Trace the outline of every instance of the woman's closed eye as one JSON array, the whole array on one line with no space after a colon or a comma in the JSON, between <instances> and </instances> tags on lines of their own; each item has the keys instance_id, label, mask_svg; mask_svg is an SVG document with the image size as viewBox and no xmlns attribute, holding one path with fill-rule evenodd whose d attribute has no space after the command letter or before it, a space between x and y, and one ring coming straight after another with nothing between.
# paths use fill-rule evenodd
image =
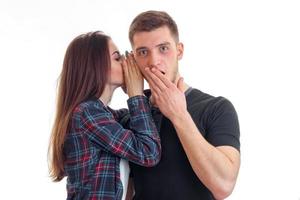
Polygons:
<instances>
[{"instance_id":1,"label":"woman's closed eye","mask_svg":"<svg viewBox=\"0 0 300 200\"><path fill-rule=\"evenodd\" d=\"M113 54L113 59L119 62L121 60L121 56L119 52L117 51L116 50Z\"/></svg>"},{"instance_id":2,"label":"woman's closed eye","mask_svg":"<svg viewBox=\"0 0 300 200\"><path fill-rule=\"evenodd\" d=\"M120 61L121 59L121 55L118 55L115 59L116 61Z\"/></svg>"}]
</instances>

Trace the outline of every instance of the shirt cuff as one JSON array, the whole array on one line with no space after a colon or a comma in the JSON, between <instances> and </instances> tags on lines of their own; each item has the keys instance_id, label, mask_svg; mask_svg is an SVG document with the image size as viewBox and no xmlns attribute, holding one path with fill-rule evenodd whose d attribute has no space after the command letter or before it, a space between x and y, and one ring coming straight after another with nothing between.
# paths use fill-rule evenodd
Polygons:
<instances>
[{"instance_id":1,"label":"shirt cuff","mask_svg":"<svg viewBox=\"0 0 300 200\"><path fill-rule=\"evenodd\" d=\"M150 113L151 110L150 107L149 99L146 96L142 95L136 95L138 96L131 97L127 100L128 108L131 116L135 116L139 114L146 113Z\"/></svg>"}]
</instances>

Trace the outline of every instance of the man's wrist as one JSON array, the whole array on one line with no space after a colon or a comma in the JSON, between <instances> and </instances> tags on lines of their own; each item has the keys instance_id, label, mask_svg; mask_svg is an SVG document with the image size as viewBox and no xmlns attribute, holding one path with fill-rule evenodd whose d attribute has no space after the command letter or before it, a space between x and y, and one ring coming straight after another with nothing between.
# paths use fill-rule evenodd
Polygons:
<instances>
[{"instance_id":1,"label":"man's wrist","mask_svg":"<svg viewBox=\"0 0 300 200\"><path fill-rule=\"evenodd\" d=\"M177 113L170 119L174 126L180 125L181 124L185 122L191 118L190 114L189 113L186 109L185 111L184 111Z\"/></svg>"}]
</instances>

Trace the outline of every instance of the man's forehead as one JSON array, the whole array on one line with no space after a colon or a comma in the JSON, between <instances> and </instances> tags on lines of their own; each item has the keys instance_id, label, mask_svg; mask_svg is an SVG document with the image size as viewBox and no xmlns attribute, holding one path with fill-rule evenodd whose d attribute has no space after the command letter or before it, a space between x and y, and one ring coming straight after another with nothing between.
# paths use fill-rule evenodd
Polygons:
<instances>
[{"instance_id":1,"label":"man's forehead","mask_svg":"<svg viewBox=\"0 0 300 200\"><path fill-rule=\"evenodd\" d=\"M153 48L159 45L167 43L172 44L170 43L174 42L174 39L170 33L169 29L167 28L160 28L149 32L139 32L134 35L133 40L133 45L134 49L143 48Z\"/></svg>"}]
</instances>

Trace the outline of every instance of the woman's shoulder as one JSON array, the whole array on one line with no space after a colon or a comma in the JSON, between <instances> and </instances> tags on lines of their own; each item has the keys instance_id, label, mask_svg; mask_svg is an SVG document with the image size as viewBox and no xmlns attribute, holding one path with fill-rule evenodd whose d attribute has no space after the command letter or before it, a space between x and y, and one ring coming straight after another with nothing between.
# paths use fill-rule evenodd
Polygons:
<instances>
[{"instance_id":1,"label":"woman's shoulder","mask_svg":"<svg viewBox=\"0 0 300 200\"><path fill-rule=\"evenodd\" d=\"M93 99L89 99L82 102L75 107L73 111L74 114L80 114L88 112L98 112L107 113L110 111L107 109L105 109L105 105L98 99L94 98Z\"/></svg>"}]
</instances>

